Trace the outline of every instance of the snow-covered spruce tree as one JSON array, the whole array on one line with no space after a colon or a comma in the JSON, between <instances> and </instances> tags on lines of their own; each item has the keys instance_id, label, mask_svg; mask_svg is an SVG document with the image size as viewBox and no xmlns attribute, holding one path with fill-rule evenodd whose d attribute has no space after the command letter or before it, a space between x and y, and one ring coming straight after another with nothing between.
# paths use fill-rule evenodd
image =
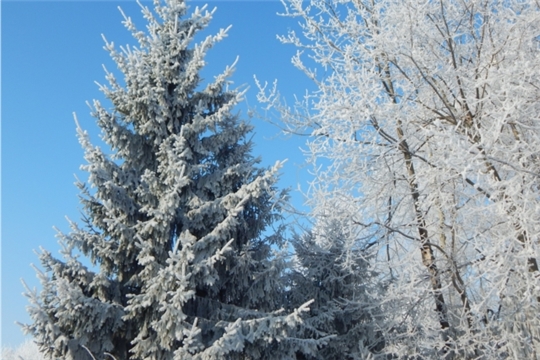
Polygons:
<instances>
[{"instance_id":1,"label":"snow-covered spruce tree","mask_svg":"<svg viewBox=\"0 0 540 360\"><path fill-rule=\"evenodd\" d=\"M198 7L186 19L187 5L179 0L157 1L154 12L143 7L143 13L148 23L146 32L138 31L127 16L124 23L138 41L138 47L117 51L112 43L106 41L106 48L123 74L125 87L107 72L108 85L100 87L113 106L109 111L98 101L94 101L93 112L111 155L92 145L86 132L78 126L78 133L88 163L82 167L89 173L88 184L79 183L86 217L84 227L72 222L70 234L60 234L63 259L57 259L44 249L39 258L45 271L38 272L43 288L40 293L29 292L32 323L26 327L48 358L77 359L104 358L111 355L118 359L292 359L297 350L311 351L314 343L287 338L287 330L298 325L303 307L286 315L280 310L282 261L272 254L271 244L279 245L279 233L268 237L263 230L278 217L283 194L275 189L277 165L271 169L257 168L258 160L250 155L252 144L247 138L252 127L230 113L243 94L228 89L229 68L203 88L198 72L204 65L205 52L226 35L226 29L192 46L193 36L209 23L212 13ZM85 254L95 266L90 269L79 260L77 253Z\"/></svg>"},{"instance_id":2,"label":"snow-covered spruce tree","mask_svg":"<svg viewBox=\"0 0 540 360\"><path fill-rule=\"evenodd\" d=\"M385 342L384 352L396 358L531 359L540 357L540 246L539 180L540 176L540 9L538 1L441 0L429 1L403 0L358 0L312 1L287 0L285 14L299 18L303 27L302 34L291 33L281 39L297 46L310 56L309 64L303 61L300 51L293 62L316 82L318 89L294 110L280 105L277 93L260 95L260 99L281 110L284 123L296 132L303 131L310 135L309 154L316 167L311 197L315 210L330 204L326 211L340 210L360 237L373 239L378 256L369 263L386 286L383 294L372 294L382 307L384 315L379 323Z\"/></svg>"},{"instance_id":3,"label":"snow-covered spruce tree","mask_svg":"<svg viewBox=\"0 0 540 360\"><path fill-rule=\"evenodd\" d=\"M339 216L337 211L333 213L320 214L313 229L296 236L292 242L294 249L294 264L288 273L290 288L287 299L292 309L312 299L309 314L305 319L301 337L316 339L330 335L334 337L325 345L321 347L315 356L304 358L313 359L337 360L348 359L368 359L370 355L377 354L385 345L376 323L381 310L376 305L366 306L370 302L368 292L377 291L376 274L371 274L368 268L368 261L375 255L370 251L373 245L358 239L357 234L348 232L353 228L346 225L347 218Z\"/></svg>"}]
</instances>

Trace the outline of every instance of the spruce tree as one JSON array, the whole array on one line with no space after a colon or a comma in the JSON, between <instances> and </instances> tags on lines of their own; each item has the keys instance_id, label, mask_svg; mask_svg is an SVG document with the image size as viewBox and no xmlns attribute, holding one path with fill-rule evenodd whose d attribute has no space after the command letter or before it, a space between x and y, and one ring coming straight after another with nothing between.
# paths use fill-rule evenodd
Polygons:
<instances>
[{"instance_id":1,"label":"spruce tree","mask_svg":"<svg viewBox=\"0 0 540 360\"><path fill-rule=\"evenodd\" d=\"M370 359L384 347L384 341L377 329L376 321L381 312L380 306L374 303L371 294L380 291L376 289L383 284L375 282L376 276L369 268L369 260L374 257L370 243L358 240L357 234L348 231L347 218L336 219L331 217L320 217L313 229L295 237L292 242L295 252L294 265L288 273L289 285L288 299L290 308L294 308L312 299L309 312L297 337L317 339L331 338L313 355L302 355L299 359L336 359Z\"/></svg>"},{"instance_id":2,"label":"spruce tree","mask_svg":"<svg viewBox=\"0 0 540 360\"><path fill-rule=\"evenodd\" d=\"M243 93L228 88L232 66L204 87L199 75L207 50L227 35L225 29L193 46L194 34L206 27L213 13L199 7L187 18L187 5L182 0L155 0L153 12L143 6L143 14L148 23L146 32L137 30L129 17L124 16L124 24L138 41L138 46L119 50L106 40L106 47L124 77L120 83L110 71L106 75L109 85L99 87L112 104L110 111L98 101L93 102L93 115L110 150L105 151L92 144L87 133L77 124L79 139L85 151L87 182L78 182L85 214L83 225L71 222L71 233L59 233L63 260L44 250L39 255L44 271L37 271L43 287L40 292L28 292L31 304L29 310L33 323L25 326L47 357L69 359L103 359L113 355L116 359L230 359L293 358L298 351L312 352L315 343L288 338L287 331L298 325L303 306L287 314L280 310L282 298L282 262L272 251L280 245L279 233L270 235L264 230L278 218L283 194L275 188L278 165L264 170L251 154L252 144L248 137L252 127L231 113ZM79 259L81 254L94 264L90 268Z\"/></svg>"}]
</instances>

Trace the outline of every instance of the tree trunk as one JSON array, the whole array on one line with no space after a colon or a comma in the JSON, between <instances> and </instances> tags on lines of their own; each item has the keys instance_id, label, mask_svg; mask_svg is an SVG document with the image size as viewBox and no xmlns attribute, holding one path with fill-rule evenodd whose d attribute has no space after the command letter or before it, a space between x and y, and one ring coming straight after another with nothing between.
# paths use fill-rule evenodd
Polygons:
<instances>
[{"instance_id":1,"label":"tree trunk","mask_svg":"<svg viewBox=\"0 0 540 360\"><path fill-rule=\"evenodd\" d=\"M408 145L404 138L404 134L401 128L401 121L398 119L398 124L397 133L400 141L399 148L404 157L408 175L408 180L409 186L413 200L413 205L415 213L416 223L420 240L422 261L428 270L430 276L430 280L435 300L436 310L439 317L439 322L443 330L449 328L448 316L445 301L441 289L442 289L439 270L436 264L432 246L429 240L429 236L424 215L419 206L419 193L414 166Z\"/></svg>"}]
</instances>

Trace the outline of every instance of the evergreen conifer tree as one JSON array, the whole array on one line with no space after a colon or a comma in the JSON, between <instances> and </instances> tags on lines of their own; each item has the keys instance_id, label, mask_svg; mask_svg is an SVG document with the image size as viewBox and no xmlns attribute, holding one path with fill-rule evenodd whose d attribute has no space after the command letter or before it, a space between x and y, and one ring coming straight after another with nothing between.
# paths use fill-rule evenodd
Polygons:
<instances>
[{"instance_id":1,"label":"evergreen conifer tree","mask_svg":"<svg viewBox=\"0 0 540 360\"><path fill-rule=\"evenodd\" d=\"M369 268L369 258L373 256L370 243L362 244L353 233L347 231L351 228L346 226L347 218L343 217L340 219L326 216L319 218L312 230L296 236L292 242L295 250L295 263L288 275L290 283L288 297L290 307L294 308L308 301L313 300L308 314L298 336L304 338L321 339L327 337L333 338L324 344L315 355L300 357L302 359L336 359L368 359L382 349L384 342L376 326L377 317L381 312L378 306L374 304L369 293L376 292L381 283L374 283L376 277Z\"/></svg>"},{"instance_id":2,"label":"evergreen conifer tree","mask_svg":"<svg viewBox=\"0 0 540 360\"><path fill-rule=\"evenodd\" d=\"M138 47L117 51L113 44L106 41L106 48L124 76L123 85L107 71L108 86L99 87L114 106L110 111L98 101L93 102L93 114L111 151L107 153L91 143L88 134L77 125L87 164L82 167L89 173L88 183L78 182L85 213L85 227L72 222L70 234L59 234L63 258L59 260L43 249L40 258L44 271L37 271L43 287L40 293L29 291L31 324L25 326L47 357L69 359L102 359L113 356L117 359L292 359L298 351L309 353L316 343L287 338L287 330L298 325L303 306L288 314L282 312L281 260L272 254L272 244L279 245L279 234L267 236L264 229L278 218L283 194L275 188L277 165L271 169L260 169L251 154L252 144L247 138L252 128L230 112L243 94L228 89L228 79L234 69L228 68L204 88L199 75L207 50L227 35L225 29L193 46L194 35L208 24L213 14L202 7L186 18L187 6L182 0L154 1L154 12L143 7L143 14L148 22L147 31L139 31L126 15L124 23L138 41ZM77 254L88 256L94 266L86 267Z\"/></svg>"}]
</instances>

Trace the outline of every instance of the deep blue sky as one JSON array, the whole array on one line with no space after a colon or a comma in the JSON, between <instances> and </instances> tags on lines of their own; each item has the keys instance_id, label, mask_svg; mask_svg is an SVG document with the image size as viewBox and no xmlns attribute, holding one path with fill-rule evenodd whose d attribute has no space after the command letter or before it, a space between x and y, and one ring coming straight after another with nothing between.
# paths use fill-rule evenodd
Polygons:
<instances>
[{"instance_id":1,"label":"deep blue sky","mask_svg":"<svg viewBox=\"0 0 540 360\"><path fill-rule=\"evenodd\" d=\"M33 251L41 246L58 255L58 248L53 225L67 232L66 216L77 221L81 216L73 174L85 179L78 167L83 163L83 153L77 141L72 113L76 112L82 126L97 140L99 132L85 102L101 96L94 81L105 83L102 63L112 72L116 68L103 48L102 33L117 46L136 43L121 23L122 17L117 8L119 4L126 14L132 17L139 28L145 27L138 6L134 1L111 0L107 1L3 1L1 5L2 56L1 60L2 174L2 255L1 260L2 346L15 346L23 342L24 336L14 321L30 322L24 307L29 303L22 295L21 277L32 287L39 284L30 264L39 262ZM233 24L228 37L209 52L203 76L210 79L239 56L239 61L233 79L236 85L250 85L246 100L250 106L257 106L253 75L270 82L278 78L281 91L292 103L292 94L302 95L312 85L303 74L292 66L290 59L297 49L278 43L276 36L296 27L296 20L276 16L283 8L278 0L264 1L209 1L209 8L218 7L208 33ZM280 137L278 128L254 118L256 146L253 154L262 156L263 164L268 165L278 160L289 159L283 171L281 187L306 188L309 177L299 165L304 161L299 149L305 139ZM303 202L299 194L293 197L297 207ZM191 1L191 6L202 6L204 1ZM243 104L239 108L245 116L247 105Z\"/></svg>"}]
</instances>

